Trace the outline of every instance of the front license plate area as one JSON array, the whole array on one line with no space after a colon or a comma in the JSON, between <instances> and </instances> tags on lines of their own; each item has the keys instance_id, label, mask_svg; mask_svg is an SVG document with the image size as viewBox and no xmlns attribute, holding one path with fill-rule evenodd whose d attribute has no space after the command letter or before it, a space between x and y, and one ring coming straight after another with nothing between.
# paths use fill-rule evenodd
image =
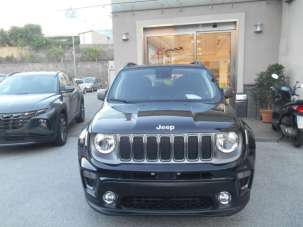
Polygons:
<instances>
[{"instance_id":1,"label":"front license plate area","mask_svg":"<svg viewBox=\"0 0 303 227\"><path fill-rule=\"evenodd\" d=\"M297 121L298 129L303 129L303 116L297 116Z\"/></svg>"}]
</instances>

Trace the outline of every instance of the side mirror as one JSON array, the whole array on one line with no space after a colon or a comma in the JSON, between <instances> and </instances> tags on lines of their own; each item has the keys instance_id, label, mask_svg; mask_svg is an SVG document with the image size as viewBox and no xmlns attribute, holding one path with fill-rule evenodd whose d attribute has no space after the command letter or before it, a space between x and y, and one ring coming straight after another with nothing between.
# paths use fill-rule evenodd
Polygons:
<instances>
[{"instance_id":1,"label":"side mirror","mask_svg":"<svg viewBox=\"0 0 303 227\"><path fill-rule=\"evenodd\" d=\"M277 80L278 78L279 80L279 75L275 74L270 75L272 76L272 78Z\"/></svg>"},{"instance_id":2,"label":"side mirror","mask_svg":"<svg viewBox=\"0 0 303 227\"><path fill-rule=\"evenodd\" d=\"M231 98L235 96L235 93L233 89L229 87L230 88L227 88L223 89L225 99L227 99Z\"/></svg>"},{"instance_id":3,"label":"side mirror","mask_svg":"<svg viewBox=\"0 0 303 227\"><path fill-rule=\"evenodd\" d=\"M102 101L104 101L105 97L107 93L107 89L99 89L97 92L97 98Z\"/></svg>"},{"instance_id":4,"label":"side mirror","mask_svg":"<svg viewBox=\"0 0 303 227\"><path fill-rule=\"evenodd\" d=\"M74 86L68 85L67 85L63 87L62 90L63 93L71 93L75 90Z\"/></svg>"}]
</instances>

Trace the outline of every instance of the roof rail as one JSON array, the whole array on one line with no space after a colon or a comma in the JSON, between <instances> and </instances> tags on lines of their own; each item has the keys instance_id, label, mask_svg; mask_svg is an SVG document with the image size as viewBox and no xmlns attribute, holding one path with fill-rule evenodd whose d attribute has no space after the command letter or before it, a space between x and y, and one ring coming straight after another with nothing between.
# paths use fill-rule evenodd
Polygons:
<instances>
[{"instance_id":1,"label":"roof rail","mask_svg":"<svg viewBox=\"0 0 303 227\"><path fill-rule=\"evenodd\" d=\"M7 78L9 76L11 76L15 74L20 73L18 72L14 72L7 74Z\"/></svg>"},{"instance_id":2,"label":"roof rail","mask_svg":"<svg viewBox=\"0 0 303 227\"><path fill-rule=\"evenodd\" d=\"M124 68L132 67L137 66L137 64L132 62L130 62L126 64Z\"/></svg>"},{"instance_id":3,"label":"roof rail","mask_svg":"<svg viewBox=\"0 0 303 227\"><path fill-rule=\"evenodd\" d=\"M194 61L189 64L204 66L203 67L205 66L199 61Z\"/></svg>"}]
</instances>

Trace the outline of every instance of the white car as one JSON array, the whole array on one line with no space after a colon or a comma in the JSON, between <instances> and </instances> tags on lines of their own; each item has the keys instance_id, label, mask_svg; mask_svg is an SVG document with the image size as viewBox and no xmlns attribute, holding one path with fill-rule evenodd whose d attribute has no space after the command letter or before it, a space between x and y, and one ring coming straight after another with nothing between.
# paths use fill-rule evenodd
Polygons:
<instances>
[{"instance_id":1,"label":"white car","mask_svg":"<svg viewBox=\"0 0 303 227\"><path fill-rule=\"evenodd\" d=\"M88 77L84 77L83 79L84 85L83 85L85 88L87 92L91 92L96 91L100 88L100 86L96 78L95 77L91 77L92 76Z\"/></svg>"},{"instance_id":2,"label":"white car","mask_svg":"<svg viewBox=\"0 0 303 227\"><path fill-rule=\"evenodd\" d=\"M74 80L75 82L78 86L84 95L87 91L89 90L85 87L87 87L83 80L78 78L75 78Z\"/></svg>"}]
</instances>

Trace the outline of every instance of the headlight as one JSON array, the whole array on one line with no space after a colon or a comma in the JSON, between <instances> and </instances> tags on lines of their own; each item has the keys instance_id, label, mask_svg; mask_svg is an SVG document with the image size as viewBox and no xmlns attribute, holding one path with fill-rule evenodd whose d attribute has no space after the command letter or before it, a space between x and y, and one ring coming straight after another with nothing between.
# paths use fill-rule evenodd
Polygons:
<instances>
[{"instance_id":1,"label":"headlight","mask_svg":"<svg viewBox=\"0 0 303 227\"><path fill-rule=\"evenodd\" d=\"M98 134L95 136L94 143L96 150L102 154L108 154L112 152L115 149L116 143L115 137L111 135Z\"/></svg>"},{"instance_id":2,"label":"headlight","mask_svg":"<svg viewBox=\"0 0 303 227\"><path fill-rule=\"evenodd\" d=\"M224 133L220 133L216 134L216 146L218 150L224 153L231 153L237 150L239 146L239 142L240 142L238 134L235 132L222 132Z\"/></svg>"},{"instance_id":3,"label":"headlight","mask_svg":"<svg viewBox=\"0 0 303 227\"><path fill-rule=\"evenodd\" d=\"M36 115L38 115L46 113L49 109L50 108L43 108L45 109L41 109L36 111Z\"/></svg>"}]
</instances>

